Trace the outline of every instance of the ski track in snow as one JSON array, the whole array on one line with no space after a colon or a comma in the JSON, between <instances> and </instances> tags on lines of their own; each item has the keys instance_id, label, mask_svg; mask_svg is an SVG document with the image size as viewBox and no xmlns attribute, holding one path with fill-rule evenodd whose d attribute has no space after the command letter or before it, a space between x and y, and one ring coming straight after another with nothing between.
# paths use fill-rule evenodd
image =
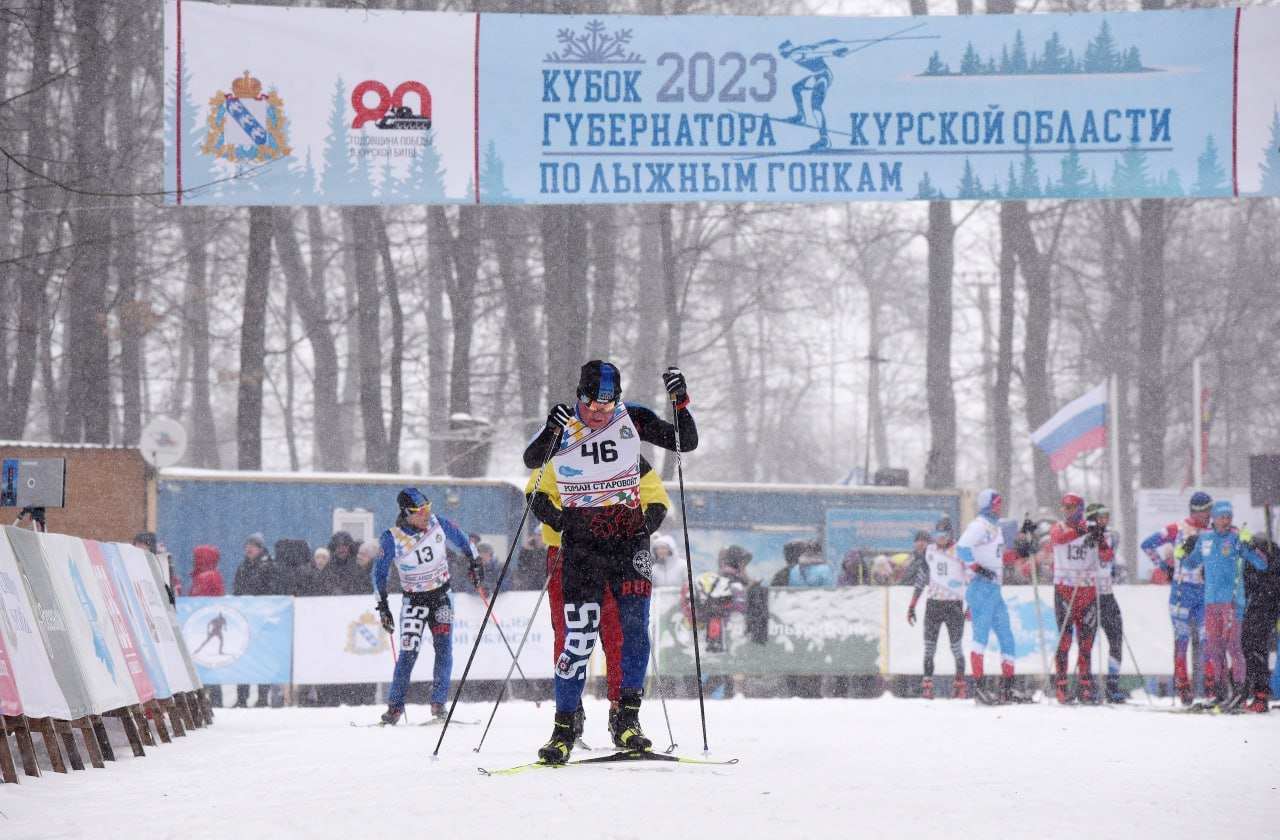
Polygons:
<instances>
[{"instance_id":1,"label":"ski track in snow","mask_svg":"<svg viewBox=\"0 0 1280 840\"><path fill-rule=\"evenodd\" d=\"M376 720L380 708L218 710L215 725L134 758L115 736L116 765L0 786L0 838L248 838L543 837L553 831L612 838L715 836L729 838L889 837L1184 838L1273 836L1280 812L1280 714L1227 716L1154 714L1140 692L1128 707L1064 708L1049 704L988 708L969 701L744 699L706 703L711 758L742 760L732 768L652 763L545 769L486 779L476 767L501 768L531 761L551 730L552 708L521 700L502 705L481 754L473 751L484 727L449 727L438 761L431 762L439 727L352 728L349 721ZM703 753L696 699L668 703L679 754L698 758ZM607 742L605 702L588 698L585 739L600 756ZM648 699L641 719L659 751L669 743L659 701ZM489 705L459 704L459 719L488 721ZM427 719L426 707L409 706L411 723Z\"/></svg>"}]
</instances>

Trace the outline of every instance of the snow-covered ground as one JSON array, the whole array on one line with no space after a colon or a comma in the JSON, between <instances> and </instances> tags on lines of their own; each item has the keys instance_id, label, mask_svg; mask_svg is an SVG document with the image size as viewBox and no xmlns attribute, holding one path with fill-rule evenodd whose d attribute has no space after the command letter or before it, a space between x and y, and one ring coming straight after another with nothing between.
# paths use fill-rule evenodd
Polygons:
<instances>
[{"instance_id":1,"label":"snow-covered ground","mask_svg":"<svg viewBox=\"0 0 1280 840\"><path fill-rule=\"evenodd\" d=\"M502 705L481 753L474 753L483 725L451 726L436 762L431 761L439 727L351 728L348 722L376 720L380 708L219 710L215 725L135 758L117 744L117 765L0 786L0 837L261 838L542 838L547 836L641 838L764 838L851 837L970 838L1262 838L1280 832L1280 715L1207 716L1154 713L1141 693L1125 708L1065 708L1047 704L986 709L969 701L738 699L707 704L711 757L741 759L736 767L648 764L535 770L512 776L483 777L476 767L503 767L530 761L551 730L551 708L522 700ZM702 749L697 701L668 703L679 753L697 757ZM587 742L602 747L607 741L605 703L588 699ZM659 748L668 744L660 703L647 701L641 720ZM489 706L458 706L457 720L487 720ZM427 719L424 708L410 706L410 721Z\"/></svg>"}]
</instances>

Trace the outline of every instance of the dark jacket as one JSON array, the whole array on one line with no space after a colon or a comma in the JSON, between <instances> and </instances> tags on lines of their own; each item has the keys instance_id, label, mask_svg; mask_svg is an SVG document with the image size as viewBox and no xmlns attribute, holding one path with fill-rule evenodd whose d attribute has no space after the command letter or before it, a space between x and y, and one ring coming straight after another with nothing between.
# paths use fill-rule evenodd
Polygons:
<instances>
[{"instance_id":1,"label":"dark jacket","mask_svg":"<svg viewBox=\"0 0 1280 840\"><path fill-rule=\"evenodd\" d=\"M250 596L283 595L292 594L291 587L287 586L285 576L271 556L265 553L256 560L245 559L234 574L233 593L238 596L246 595Z\"/></svg>"},{"instance_id":2,"label":"dark jacket","mask_svg":"<svg viewBox=\"0 0 1280 840\"><path fill-rule=\"evenodd\" d=\"M334 596L348 594L345 588L345 581L334 572L333 562L329 562L324 569L319 569L312 565L304 570L299 576L296 589L296 595L300 597Z\"/></svg>"},{"instance_id":3,"label":"dark jacket","mask_svg":"<svg viewBox=\"0 0 1280 840\"><path fill-rule=\"evenodd\" d=\"M371 572L369 568L361 568L355 560L360 545L348 532L340 531L333 534L328 544L331 558L326 571L332 573L342 588L342 594L367 594L372 592ZM349 550L349 556L344 558L341 553L345 550Z\"/></svg>"}]
</instances>

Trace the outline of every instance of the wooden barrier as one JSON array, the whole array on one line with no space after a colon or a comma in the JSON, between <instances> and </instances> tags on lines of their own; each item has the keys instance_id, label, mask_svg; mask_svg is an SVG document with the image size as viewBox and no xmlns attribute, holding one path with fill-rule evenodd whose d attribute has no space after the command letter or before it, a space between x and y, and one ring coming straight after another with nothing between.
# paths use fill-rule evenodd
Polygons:
<instances>
[{"instance_id":1,"label":"wooden barrier","mask_svg":"<svg viewBox=\"0 0 1280 840\"><path fill-rule=\"evenodd\" d=\"M36 757L34 745L31 735L28 719L23 716L3 716L3 723L6 730L14 735L22 762L25 775L39 778L41 774Z\"/></svg>"},{"instance_id":2,"label":"wooden barrier","mask_svg":"<svg viewBox=\"0 0 1280 840\"><path fill-rule=\"evenodd\" d=\"M16 766L8 742L8 730L5 716L0 716L0 780L4 783L12 783L17 784L19 781Z\"/></svg>"},{"instance_id":3,"label":"wooden barrier","mask_svg":"<svg viewBox=\"0 0 1280 840\"><path fill-rule=\"evenodd\" d=\"M103 756L98 740L97 734L88 718L84 717L71 722L72 726L80 732L85 751L89 756L91 765L96 768L105 768Z\"/></svg>"}]
</instances>

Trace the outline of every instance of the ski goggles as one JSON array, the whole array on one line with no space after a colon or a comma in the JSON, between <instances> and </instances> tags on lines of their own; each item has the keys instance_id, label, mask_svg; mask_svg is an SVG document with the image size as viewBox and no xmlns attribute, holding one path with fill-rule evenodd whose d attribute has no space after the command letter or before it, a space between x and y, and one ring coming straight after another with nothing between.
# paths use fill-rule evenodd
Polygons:
<instances>
[{"instance_id":1,"label":"ski goggles","mask_svg":"<svg viewBox=\"0 0 1280 840\"><path fill-rule=\"evenodd\" d=\"M616 407L618 403L617 399L610 401L602 401L580 394L578 397L579 402L584 408L594 411L613 411Z\"/></svg>"},{"instance_id":2,"label":"ski goggles","mask_svg":"<svg viewBox=\"0 0 1280 840\"><path fill-rule=\"evenodd\" d=\"M403 510L407 513L416 513L423 510L429 510L431 505L430 501L419 491L415 489L407 489L404 494L405 496Z\"/></svg>"}]
</instances>

